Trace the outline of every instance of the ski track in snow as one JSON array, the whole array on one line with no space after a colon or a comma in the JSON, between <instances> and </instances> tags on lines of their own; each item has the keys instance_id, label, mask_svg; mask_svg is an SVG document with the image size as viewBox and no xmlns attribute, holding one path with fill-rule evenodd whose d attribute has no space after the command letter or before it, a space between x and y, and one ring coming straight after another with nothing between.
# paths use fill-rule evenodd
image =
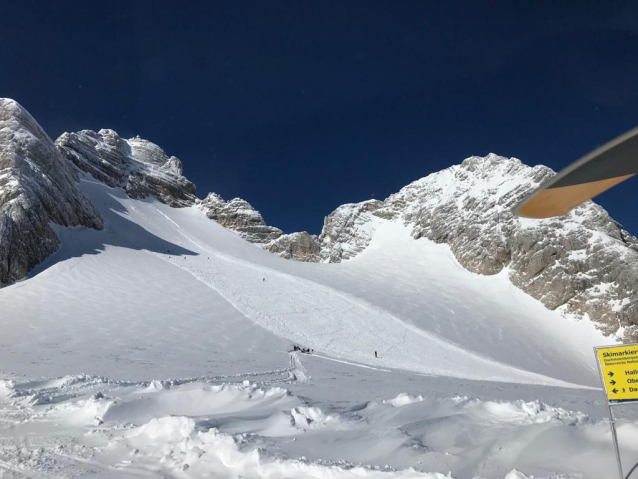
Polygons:
<instances>
[{"instance_id":1,"label":"ski track in snow","mask_svg":"<svg viewBox=\"0 0 638 479\"><path fill-rule=\"evenodd\" d=\"M340 363L373 370L387 372L392 372L388 369L384 369L363 364L347 361L329 357L316 354L313 354L313 357L317 357L322 359Z\"/></svg>"}]
</instances>

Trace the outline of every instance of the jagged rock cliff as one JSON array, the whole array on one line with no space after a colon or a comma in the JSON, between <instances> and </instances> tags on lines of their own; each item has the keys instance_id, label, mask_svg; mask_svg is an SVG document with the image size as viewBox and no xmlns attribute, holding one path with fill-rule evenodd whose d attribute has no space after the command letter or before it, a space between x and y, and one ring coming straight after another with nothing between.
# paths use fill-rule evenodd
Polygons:
<instances>
[{"instance_id":1,"label":"jagged rock cliff","mask_svg":"<svg viewBox=\"0 0 638 479\"><path fill-rule=\"evenodd\" d=\"M286 259L304 262L321 262L321 249L317 235L311 235L306 232L298 232L296 233L286 234L263 246L269 251Z\"/></svg>"},{"instance_id":2,"label":"jagged rock cliff","mask_svg":"<svg viewBox=\"0 0 638 479\"><path fill-rule=\"evenodd\" d=\"M263 244L280 237L283 233L280 229L269 226L267 226L261 214L250 205L247 201L237 198L225 202L222 197L215 193L209 193L205 199L198 202L200 209L205 213L207 217L216 221L221 225L236 232L243 238L253 243Z\"/></svg>"},{"instance_id":3,"label":"jagged rock cliff","mask_svg":"<svg viewBox=\"0 0 638 479\"><path fill-rule=\"evenodd\" d=\"M366 214L374 211L384 204L379 200L370 200L361 203L353 204L346 204L339 207L325 218L323 227L320 236L310 235L306 232L286 234L266 245L267 250L288 259L293 259L298 261L335 263L353 258L367 247L371 239L372 232L369 225L369 218Z\"/></svg>"},{"instance_id":4,"label":"jagged rock cliff","mask_svg":"<svg viewBox=\"0 0 638 479\"><path fill-rule=\"evenodd\" d=\"M505 271L513 283L549 308L577 314L593 321L607 334L615 334L627 341L638 340L638 241L609 216L604 209L590 201L564 217L543 220L517 218L509 211L524 196L555 173L545 166L528 167L516 159L508 159L491 154L485 157L472 157L457 165L414 182L382 202L367 202L341 207L326 218L322 234L316 239L318 249L307 256L297 253L298 260L336 262L352 258L369 244L375 217L390 221L399 221L411 227L414 239L424 238L449 245L461 265L472 272L489 275ZM277 242L270 244L271 251L281 254L275 247Z\"/></svg>"},{"instance_id":5,"label":"jagged rock cliff","mask_svg":"<svg viewBox=\"0 0 638 479\"><path fill-rule=\"evenodd\" d=\"M25 276L30 270L59 248L58 238L48 223L52 222L64 226L83 226L101 229L103 225L101 214L76 186L77 174L72 165L63 157L50 139L30 114L15 101L8 99L0 99L0 286L11 283Z\"/></svg>"},{"instance_id":6,"label":"jagged rock cliff","mask_svg":"<svg viewBox=\"0 0 638 479\"><path fill-rule=\"evenodd\" d=\"M626 340L638 339L638 241L609 216L603 208L592 202L587 202L564 217L541 220L518 218L509 211L523 197L555 172L544 166L528 167L516 159L509 159L490 154L486 157L472 157L457 165L415 182L388 198L375 214L388 218L395 218L413 226L414 239L424 237L436 242L448 244L461 265L471 271L482 274L495 274L505 270L514 284L552 309L559 309L587 317L596 323L607 334L618 334Z\"/></svg>"},{"instance_id":7,"label":"jagged rock cliff","mask_svg":"<svg viewBox=\"0 0 638 479\"><path fill-rule=\"evenodd\" d=\"M158 145L138 137L124 140L114 130L103 129L98 132L87 130L74 133L65 133L58 138L55 143L62 153L80 169L90 174L95 178L113 187L122 186L130 197L135 198L155 197L164 203L174 207L192 206L197 199L195 185L182 175L182 163L174 156L169 157Z\"/></svg>"}]
</instances>

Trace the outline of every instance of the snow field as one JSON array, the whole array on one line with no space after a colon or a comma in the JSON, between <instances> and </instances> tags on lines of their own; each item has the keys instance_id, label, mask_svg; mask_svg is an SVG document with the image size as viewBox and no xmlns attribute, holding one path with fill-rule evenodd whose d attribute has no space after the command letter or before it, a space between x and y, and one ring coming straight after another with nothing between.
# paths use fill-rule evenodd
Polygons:
<instances>
[{"instance_id":1,"label":"snow field","mask_svg":"<svg viewBox=\"0 0 638 479\"><path fill-rule=\"evenodd\" d=\"M102 477L150 477L157 474L179 477L266 478L304 477L309 478L432 478L455 477L527 477L511 468L513 461L519 470L531 469L542 477L552 477L558 465L574 473L563 477L605 477L605 469L613 466L607 420L592 420L584 413L551 406L539 401L495 401L457 396L429 396L401 393L397 396L334 408L328 413L282 386L264 387L249 381L215 384L197 380L177 384L169 382L128 383L87 376L67 377L56 380L37 381L3 380L4 399L0 399L0 421L11 426L0 430L0 445L9 437L19 441L28 440L21 449L0 447L0 471L27 472L35 453L45 477L92 471ZM638 453L637 426L632 422L622 422L618 430L625 452ZM27 446L31 443L40 444L39 453Z\"/></svg>"},{"instance_id":2,"label":"snow field","mask_svg":"<svg viewBox=\"0 0 638 479\"><path fill-rule=\"evenodd\" d=\"M81 187L101 209L107 223L104 231L56 228L63 246L28 279L0 291L0 477L59 477L86 474L102 477L381 477L470 478L580 477L604 478L615 468L608 424L605 419L591 348L605 341L588 323L568 321L512 287L504 273L493 278L472 275L458 265L447 247L411 238L405 226L381 220L371 224L373 239L368 249L351 261L338 265L302 264L279 259L207 219L197 208L173 209L152 200L129 200L122 191L85 179ZM627 416L618 424L624 459L629 462L638 452L636 420ZM315 355L289 354L292 343L315 350Z\"/></svg>"}]
</instances>

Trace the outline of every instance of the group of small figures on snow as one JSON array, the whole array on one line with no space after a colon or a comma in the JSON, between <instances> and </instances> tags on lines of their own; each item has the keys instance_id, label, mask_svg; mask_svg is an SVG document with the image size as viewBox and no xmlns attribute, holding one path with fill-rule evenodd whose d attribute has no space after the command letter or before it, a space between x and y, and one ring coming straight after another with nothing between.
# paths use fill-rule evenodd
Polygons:
<instances>
[{"instance_id":1,"label":"group of small figures on snow","mask_svg":"<svg viewBox=\"0 0 638 479\"><path fill-rule=\"evenodd\" d=\"M313 349L307 348L302 348L296 345L293 345L293 350L294 352L299 351L302 353L308 354L312 354L314 351Z\"/></svg>"}]
</instances>

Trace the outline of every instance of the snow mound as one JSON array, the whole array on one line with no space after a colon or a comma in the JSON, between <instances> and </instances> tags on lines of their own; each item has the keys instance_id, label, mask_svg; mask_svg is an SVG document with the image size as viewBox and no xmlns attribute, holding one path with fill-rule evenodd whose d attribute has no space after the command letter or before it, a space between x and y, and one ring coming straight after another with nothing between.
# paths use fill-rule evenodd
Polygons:
<instances>
[{"instance_id":1,"label":"snow mound","mask_svg":"<svg viewBox=\"0 0 638 479\"><path fill-rule=\"evenodd\" d=\"M0 380L0 399L5 399L10 397L14 395L14 392L15 382L10 380Z\"/></svg>"},{"instance_id":2,"label":"snow mound","mask_svg":"<svg viewBox=\"0 0 638 479\"><path fill-rule=\"evenodd\" d=\"M530 399L504 400L457 394L457 390L480 393L488 383L449 380L448 392L434 394L432 388L440 388L441 378L427 377L405 383L392 372L337 363L318 357L300 355L313 375L312 382L295 381L283 376L274 381L268 377L217 383L199 379L180 379L134 383L84 375L34 380L0 379L0 420L2 439L29 437L29 442L0 450L0 460L9 466L56 476L90 473L109 478L152 475L186 477L307 478L412 478L475 477L490 478L559 477L570 470L573 477L587 470L587 477L602 478L613 464L613 452L608 420ZM567 404L578 403L597 414L592 398L598 397L598 391L546 388L549 397ZM618 423L618 432L625 457L633 457L638 449L638 423L622 418ZM384 401L364 401L388 387L387 381L412 388ZM334 401L331 395L336 390L356 395L356 400ZM533 395L542 390L535 386L512 386L509 395L529 390ZM431 471L453 471L448 477ZM336 369L345 373L337 377L332 374ZM314 394L325 396L319 400L310 398Z\"/></svg>"},{"instance_id":3,"label":"snow mound","mask_svg":"<svg viewBox=\"0 0 638 479\"><path fill-rule=\"evenodd\" d=\"M146 423L154 418L173 415L177 416L186 415L194 417L205 416L212 414L232 414L247 410L256 411L263 409L288 406L297 402L286 389L278 387L263 389L250 384L237 385L225 384L214 385L198 382L192 382L172 387L156 380L147 385L127 387L121 390L116 398L109 398L100 393L89 398L52 406L45 414L69 425L94 425L97 419L98 424L128 423L138 425Z\"/></svg>"},{"instance_id":4,"label":"snow mound","mask_svg":"<svg viewBox=\"0 0 638 479\"><path fill-rule=\"evenodd\" d=\"M154 419L131 433L126 442L128 447L143 455L149 456L168 466L169 470L180 471L188 477L200 477L206 473L209 477L224 478L299 478L335 479L358 478L402 478L437 479L452 478L449 475L419 472L412 468L400 471L384 471L372 468L356 467L347 467L314 463L304 460L286 460L262 457L258 450L245 451L241 449L242 436L237 440L212 428L205 432L197 431L193 420L186 417L165 417Z\"/></svg>"},{"instance_id":5,"label":"snow mound","mask_svg":"<svg viewBox=\"0 0 638 479\"><path fill-rule=\"evenodd\" d=\"M382 401L386 404L389 404L395 407L399 407L414 403L423 401L423 396L420 395L416 396L412 396L406 393L401 393L392 399Z\"/></svg>"},{"instance_id":6,"label":"snow mound","mask_svg":"<svg viewBox=\"0 0 638 479\"><path fill-rule=\"evenodd\" d=\"M512 402L502 401L504 402L473 400L468 400L465 404L461 403L463 407L471 415L478 420L484 420L490 422L524 424L536 424L554 421L558 421L568 424L581 424L589 421L588 415L579 412L569 411L542 403L539 400L527 402L520 400Z\"/></svg>"},{"instance_id":7,"label":"snow mound","mask_svg":"<svg viewBox=\"0 0 638 479\"><path fill-rule=\"evenodd\" d=\"M163 446L167 443L175 443L190 437L193 433L195 429L195 421L191 418L180 416L170 416L166 417L156 418L138 428L129 435L130 438L138 438L131 443L143 446L148 446L152 444L158 444Z\"/></svg>"},{"instance_id":8,"label":"snow mound","mask_svg":"<svg viewBox=\"0 0 638 479\"><path fill-rule=\"evenodd\" d=\"M339 421L337 417L333 415L326 416L320 408L304 406L300 406L295 408L291 409L291 415L295 426L302 428L313 428L326 426L329 423L337 422Z\"/></svg>"}]
</instances>

